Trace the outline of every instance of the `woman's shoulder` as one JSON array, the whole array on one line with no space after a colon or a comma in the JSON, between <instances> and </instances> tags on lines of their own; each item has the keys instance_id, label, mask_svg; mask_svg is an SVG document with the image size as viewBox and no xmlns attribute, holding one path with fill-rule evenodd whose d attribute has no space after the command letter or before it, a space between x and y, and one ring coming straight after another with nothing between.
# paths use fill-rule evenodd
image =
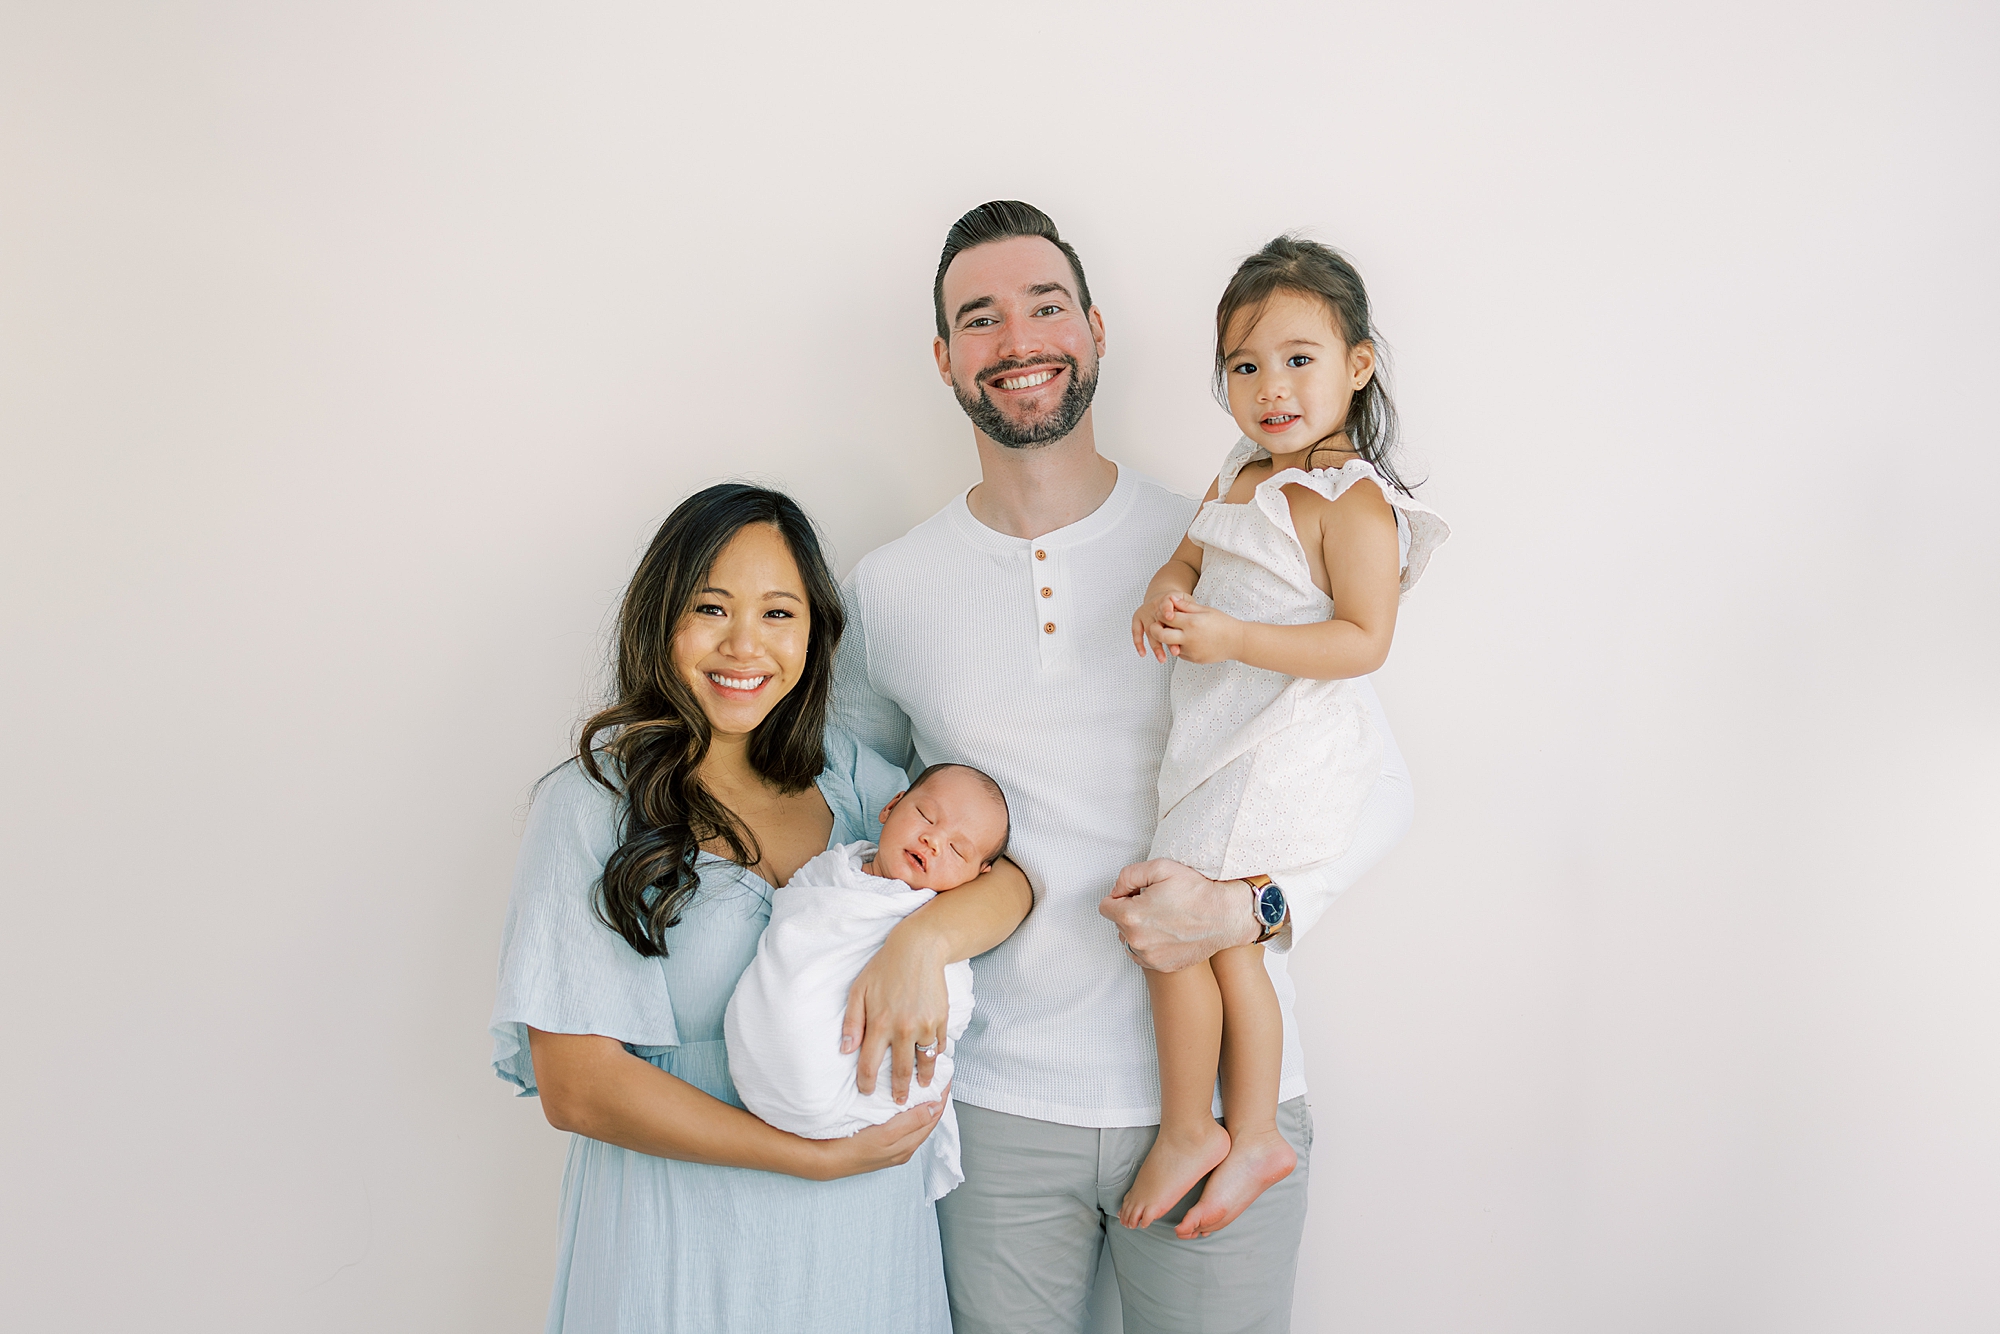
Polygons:
<instances>
[{"instance_id":1,"label":"woman's shoulder","mask_svg":"<svg viewBox=\"0 0 2000 1334\"><path fill-rule=\"evenodd\" d=\"M594 776L585 767L580 757L574 755L544 774L534 784L532 797L533 807L570 811L599 810L614 807L622 799L618 787L622 779L622 767L608 751L597 749L591 755L600 777Z\"/></svg>"},{"instance_id":2,"label":"woman's shoulder","mask_svg":"<svg viewBox=\"0 0 2000 1334\"><path fill-rule=\"evenodd\" d=\"M826 760L823 775L859 789L875 790L885 782L904 784L907 780L904 771L887 758L861 741L851 733L837 726L829 725L825 730L824 745Z\"/></svg>"},{"instance_id":3,"label":"woman's shoulder","mask_svg":"<svg viewBox=\"0 0 2000 1334\"><path fill-rule=\"evenodd\" d=\"M861 750L866 749L849 731L829 722L824 731L823 746L826 759L825 768L828 773L851 773Z\"/></svg>"},{"instance_id":4,"label":"woman's shoulder","mask_svg":"<svg viewBox=\"0 0 2000 1334\"><path fill-rule=\"evenodd\" d=\"M879 824L874 815L908 784L903 770L845 730L829 725L824 738L826 761L819 784L839 823L835 841L873 840L879 833Z\"/></svg>"},{"instance_id":5,"label":"woman's shoulder","mask_svg":"<svg viewBox=\"0 0 2000 1334\"><path fill-rule=\"evenodd\" d=\"M542 775L532 787L524 835L525 844L532 847L555 843L586 850L601 861L616 847L618 816L624 798L616 787L622 781L621 767L607 754L601 751L592 754L601 778L592 776L578 757L574 756Z\"/></svg>"}]
</instances>

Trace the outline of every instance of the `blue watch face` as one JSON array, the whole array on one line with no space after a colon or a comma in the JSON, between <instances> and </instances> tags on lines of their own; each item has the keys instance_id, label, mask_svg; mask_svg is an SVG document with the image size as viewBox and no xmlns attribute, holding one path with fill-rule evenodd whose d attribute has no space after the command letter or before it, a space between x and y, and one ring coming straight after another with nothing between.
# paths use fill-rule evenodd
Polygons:
<instances>
[{"instance_id":1,"label":"blue watch face","mask_svg":"<svg viewBox=\"0 0 2000 1334\"><path fill-rule=\"evenodd\" d=\"M1285 914L1285 897L1277 885L1272 884L1264 887L1260 894L1258 902L1259 915L1266 927L1275 927L1283 921Z\"/></svg>"}]
</instances>

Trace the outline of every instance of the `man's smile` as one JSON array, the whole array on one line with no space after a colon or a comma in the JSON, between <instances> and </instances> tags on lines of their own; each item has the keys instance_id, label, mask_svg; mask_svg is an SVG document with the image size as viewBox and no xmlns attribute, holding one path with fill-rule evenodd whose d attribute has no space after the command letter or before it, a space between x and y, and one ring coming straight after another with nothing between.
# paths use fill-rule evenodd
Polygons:
<instances>
[{"instance_id":1,"label":"man's smile","mask_svg":"<svg viewBox=\"0 0 2000 1334\"><path fill-rule=\"evenodd\" d=\"M1008 393L1028 392L1041 388L1060 376L1068 367L1060 363L1054 363L1028 368L1011 368L1001 373L988 376L984 382L988 388Z\"/></svg>"}]
</instances>

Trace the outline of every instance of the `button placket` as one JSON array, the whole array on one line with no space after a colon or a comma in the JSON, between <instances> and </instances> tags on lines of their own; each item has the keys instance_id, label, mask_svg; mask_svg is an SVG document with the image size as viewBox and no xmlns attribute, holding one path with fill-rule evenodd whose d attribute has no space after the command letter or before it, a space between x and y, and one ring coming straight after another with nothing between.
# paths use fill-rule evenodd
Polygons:
<instances>
[{"instance_id":1,"label":"button placket","mask_svg":"<svg viewBox=\"0 0 2000 1334\"><path fill-rule=\"evenodd\" d=\"M1063 607L1063 585L1059 553L1043 544L1032 547L1028 570L1032 591L1031 603L1036 614L1034 632L1038 641L1041 664L1046 667L1056 661L1066 649L1068 636Z\"/></svg>"}]
</instances>

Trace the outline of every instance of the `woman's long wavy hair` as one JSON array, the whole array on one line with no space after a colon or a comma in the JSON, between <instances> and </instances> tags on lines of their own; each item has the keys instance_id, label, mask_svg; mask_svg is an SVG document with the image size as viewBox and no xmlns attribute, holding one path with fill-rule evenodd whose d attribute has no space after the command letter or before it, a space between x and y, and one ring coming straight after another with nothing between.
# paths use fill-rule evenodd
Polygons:
<instances>
[{"instance_id":1,"label":"woman's long wavy hair","mask_svg":"<svg viewBox=\"0 0 2000 1334\"><path fill-rule=\"evenodd\" d=\"M576 758L588 776L623 798L619 845L605 864L596 906L599 917L644 957L667 955L667 935L700 887L695 862L701 843L720 841L734 861L749 867L762 859L752 832L702 785L698 771L712 741L711 726L696 694L674 665L674 639L720 553L744 526L761 523L777 528L791 551L806 591L810 621L803 676L758 726L748 741L748 758L755 771L785 793L801 791L825 768L823 739L836 647L845 623L841 600L810 520L795 502L780 492L736 482L708 487L683 501L661 525L625 593L618 620L615 700L581 725ZM608 775L599 758L615 760L617 776Z\"/></svg>"},{"instance_id":2,"label":"woman's long wavy hair","mask_svg":"<svg viewBox=\"0 0 2000 1334\"><path fill-rule=\"evenodd\" d=\"M1365 286L1353 264L1338 250L1288 233L1277 237L1243 261L1228 283L1217 307L1214 377L1214 394L1227 411L1228 327L1239 313L1249 311L1253 322L1271 298L1282 290L1323 302L1347 346L1369 343L1376 353L1375 369L1366 385L1352 396L1343 425L1312 445L1307 457L1345 435L1351 448L1403 494L1413 494L1394 466L1400 435L1398 414L1386 384L1387 358L1374 325Z\"/></svg>"}]
</instances>

